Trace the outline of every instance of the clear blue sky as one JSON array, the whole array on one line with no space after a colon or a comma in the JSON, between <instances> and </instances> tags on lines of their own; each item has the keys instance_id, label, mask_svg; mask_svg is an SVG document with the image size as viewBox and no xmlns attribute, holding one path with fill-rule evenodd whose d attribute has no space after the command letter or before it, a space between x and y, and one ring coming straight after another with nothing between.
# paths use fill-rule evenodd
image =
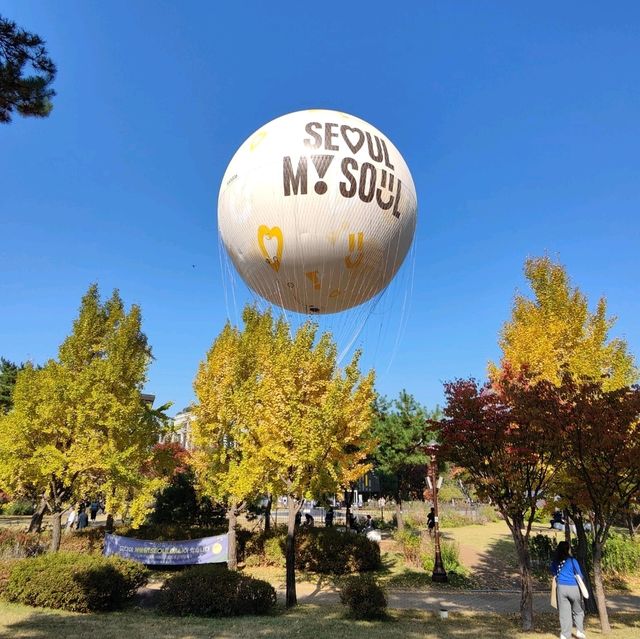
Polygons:
<instances>
[{"instance_id":1,"label":"clear blue sky","mask_svg":"<svg viewBox=\"0 0 640 639\"><path fill-rule=\"evenodd\" d=\"M192 399L191 383L198 364L227 317L218 252L216 205L221 175L239 144L262 124L285 112L314 107L334 108L358 115L384 131L402 152L413 173L420 201L412 304L398 342L395 324L403 304L390 311L390 330L379 333L380 316L361 338L366 364L379 368L378 389L393 396L404 386L427 405L442 401L442 380L485 373L487 360L498 357L497 332L509 314L515 288L523 289L522 263L527 256L548 253L561 259L575 282L593 299L606 294L611 312L619 317L614 333L627 339L633 352L639 355L640 171L640 4L633 2L514 3L498 2L274 2L211 3L199 2L31 2L4 0L1 13L43 37L58 68L54 112L46 120L20 119L0 128L0 354L11 359L41 362L53 355L70 328L83 291L95 280L105 295L117 286L126 302L140 304L155 357L147 387L161 401L173 400L179 409Z\"/></svg>"}]
</instances>

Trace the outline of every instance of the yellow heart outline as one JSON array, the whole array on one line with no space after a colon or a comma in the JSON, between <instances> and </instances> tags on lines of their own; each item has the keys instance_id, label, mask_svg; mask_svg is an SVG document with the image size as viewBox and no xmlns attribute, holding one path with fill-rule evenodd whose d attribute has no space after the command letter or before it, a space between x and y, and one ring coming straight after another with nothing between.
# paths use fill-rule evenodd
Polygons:
<instances>
[{"instance_id":1,"label":"yellow heart outline","mask_svg":"<svg viewBox=\"0 0 640 639\"><path fill-rule=\"evenodd\" d=\"M356 251L356 233L350 233L348 237L348 246L349 254L344 258L346 267L349 269L359 266L363 258L364 236L364 232L357 232L357 254L354 260L351 255Z\"/></svg>"},{"instance_id":2,"label":"yellow heart outline","mask_svg":"<svg viewBox=\"0 0 640 639\"><path fill-rule=\"evenodd\" d=\"M258 244L261 252L267 263L277 272L279 271L283 250L283 235L280 228L276 226L271 228L265 225L260 225L257 232ZM269 255L264 243L265 239L277 239L276 255L274 256Z\"/></svg>"},{"instance_id":3,"label":"yellow heart outline","mask_svg":"<svg viewBox=\"0 0 640 639\"><path fill-rule=\"evenodd\" d=\"M253 152L262 142L266 138L267 134L266 130L262 129L257 132L253 137L250 142L250 151Z\"/></svg>"}]
</instances>

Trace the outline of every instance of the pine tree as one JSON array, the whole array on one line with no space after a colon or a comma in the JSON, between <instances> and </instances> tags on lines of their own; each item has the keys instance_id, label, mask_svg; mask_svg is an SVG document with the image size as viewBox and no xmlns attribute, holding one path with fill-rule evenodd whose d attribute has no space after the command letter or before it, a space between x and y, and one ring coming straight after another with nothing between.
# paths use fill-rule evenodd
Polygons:
<instances>
[{"instance_id":1,"label":"pine tree","mask_svg":"<svg viewBox=\"0 0 640 639\"><path fill-rule=\"evenodd\" d=\"M55 91L49 87L55 78L56 67L48 55L41 38L18 27L15 23L0 16L0 122L11 122L11 112L15 111L24 116L47 117L52 109L51 98L55 95ZM24 74L32 71L31 75Z\"/></svg>"},{"instance_id":2,"label":"pine tree","mask_svg":"<svg viewBox=\"0 0 640 639\"><path fill-rule=\"evenodd\" d=\"M0 414L8 412L13 407L13 401L12 397L18 373L25 365L18 365L0 356Z\"/></svg>"}]
</instances>

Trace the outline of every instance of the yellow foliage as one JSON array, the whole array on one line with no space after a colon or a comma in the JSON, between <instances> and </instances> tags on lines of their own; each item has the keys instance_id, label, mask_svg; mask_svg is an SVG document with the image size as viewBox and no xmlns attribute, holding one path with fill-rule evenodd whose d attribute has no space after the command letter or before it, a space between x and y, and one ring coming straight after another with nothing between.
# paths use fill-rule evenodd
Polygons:
<instances>
[{"instance_id":1,"label":"yellow foliage","mask_svg":"<svg viewBox=\"0 0 640 639\"><path fill-rule=\"evenodd\" d=\"M143 473L143 466L157 440L162 421L155 412L148 409L142 400L141 393L150 359L150 352L141 327L140 310L134 306L127 314L116 291L103 305L100 301L97 288L93 285L84 297L73 331L60 347L58 360L49 360L41 370L28 366L19 373L14 391L14 408L0 422L0 485L12 492L28 490L44 495L53 511L58 513L65 504L102 492L107 496L108 508L125 507L125 503L135 499L135 512L142 512L144 504L148 504L150 491L158 488L161 482L149 480Z\"/></svg>"},{"instance_id":2,"label":"yellow foliage","mask_svg":"<svg viewBox=\"0 0 640 639\"><path fill-rule=\"evenodd\" d=\"M311 323L304 324L293 337L283 319L274 320L270 312L261 313L253 307L247 307L243 313L244 327L242 331L227 325L215 341L198 372L194 386L198 401L194 408L192 433L195 450L193 460L200 486L211 497L238 503L257 494L269 492L300 497L329 492L362 476L369 466L364 462L372 449L371 427L374 377L372 372L363 377L358 370L358 353L344 371L337 370L336 347L327 333L316 340L317 327Z\"/></svg>"},{"instance_id":3,"label":"yellow foliage","mask_svg":"<svg viewBox=\"0 0 640 639\"><path fill-rule=\"evenodd\" d=\"M587 297L577 288L572 288L565 268L546 257L528 259L525 264L525 274L533 291L533 300L516 294L511 319L502 328L499 341L503 354L500 366L490 362L488 371L493 379L498 375L500 368L510 367L516 371L526 367L534 379L545 379L559 385L563 369L578 378L603 379L605 390L611 390L628 385L638 380L638 370L624 340L618 339L608 340L608 334L616 319L607 317L606 298L599 299L595 312L589 312Z\"/></svg>"}]
</instances>

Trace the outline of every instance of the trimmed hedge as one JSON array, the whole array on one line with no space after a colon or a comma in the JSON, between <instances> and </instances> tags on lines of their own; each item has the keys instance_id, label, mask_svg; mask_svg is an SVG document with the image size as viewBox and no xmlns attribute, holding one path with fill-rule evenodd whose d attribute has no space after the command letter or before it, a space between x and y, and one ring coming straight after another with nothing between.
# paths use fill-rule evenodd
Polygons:
<instances>
[{"instance_id":1,"label":"trimmed hedge","mask_svg":"<svg viewBox=\"0 0 640 639\"><path fill-rule=\"evenodd\" d=\"M381 566L380 548L376 542L370 540L364 535L341 531L335 528L310 528L306 530L301 530L296 536L296 550L297 558L296 565L303 570L327 574L344 574L356 572L366 572L375 570Z\"/></svg>"},{"instance_id":2,"label":"trimmed hedge","mask_svg":"<svg viewBox=\"0 0 640 639\"><path fill-rule=\"evenodd\" d=\"M147 582L148 571L140 564L119 558L107 558L79 553L59 552L21 561L12 569L5 591L5 597L10 601L38 607L46 607L78 612L87 612L113 610L122 607L136 592L138 588Z\"/></svg>"},{"instance_id":3,"label":"trimmed hedge","mask_svg":"<svg viewBox=\"0 0 640 639\"><path fill-rule=\"evenodd\" d=\"M102 555L104 545L105 527L90 527L85 529L66 532L61 535L60 551L79 552L91 554L98 554Z\"/></svg>"},{"instance_id":4,"label":"trimmed hedge","mask_svg":"<svg viewBox=\"0 0 640 639\"><path fill-rule=\"evenodd\" d=\"M362 575L345 578L340 593L340 599L342 604L348 606L352 615L358 619L382 619L386 617L387 600L384 591L376 581L372 575Z\"/></svg>"},{"instance_id":5,"label":"trimmed hedge","mask_svg":"<svg viewBox=\"0 0 640 639\"><path fill-rule=\"evenodd\" d=\"M364 535L344 531L337 528L311 528L301 527L296 533L296 567L302 570L326 574L340 575L356 572L366 572L375 570L381 566L380 548L376 542L370 540ZM254 536L247 545L247 560L249 565L270 565L281 566L285 565L286 529L280 528L273 533L265 536L263 532Z\"/></svg>"},{"instance_id":6,"label":"trimmed hedge","mask_svg":"<svg viewBox=\"0 0 640 639\"><path fill-rule=\"evenodd\" d=\"M214 617L269 614L276 605L276 593L273 587L265 581L254 579L234 571L230 571L220 564L198 565L185 570L166 582L159 593L158 609L165 614L181 616L192 615L208 617Z\"/></svg>"},{"instance_id":7,"label":"trimmed hedge","mask_svg":"<svg viewBox=\"0 0 640 639\"><path fill-rule=\"evenodd\" d=\"M11 572L13 568L17 564L19 560L11 559L0 560L0 598L4 596Z\"/></svg>"},{"instance_id":8,"label":"trimmed hedge","mask_svg":"<svg viewBox=\"0 0 640 639\"><path fill-rule=\"evenodd\" d=\"M167 541L186 540L218 535L224 534L228 531L226 527L211 527L193 526L188 524L174 523L146 524L136 528L129 526L120 526L115 530L115 534L132 538L159 541Z\"/></svg>"}]
</instances>

